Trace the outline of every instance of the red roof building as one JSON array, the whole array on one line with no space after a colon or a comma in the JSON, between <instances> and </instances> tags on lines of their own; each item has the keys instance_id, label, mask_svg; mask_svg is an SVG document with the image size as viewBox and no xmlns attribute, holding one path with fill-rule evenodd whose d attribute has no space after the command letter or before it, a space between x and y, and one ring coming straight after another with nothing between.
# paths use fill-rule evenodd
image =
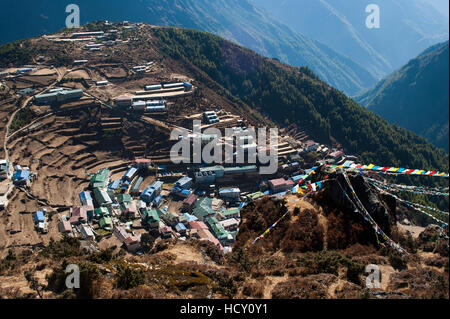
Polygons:
<instances>
[{"instance_id":1,"label":"red roof building","mask_svg":"<svg viewBox=\"0 0 450 319\"><path fill-rule=\"evenodd\" d=\"M74 207L72 210L71 216L69 220L70 223L72 224L87 223L87 206L80 206L78 207Z\"/></svg>"},{"instance_id":2,"label":"red roof building","mask_svg":"<svg viewBox=\"0 0 450 319\"><path fill-rule=\"evenodd\" d=\"M195 229L199 230L202 229L206 229L207 231L208 227L204 222L200 221L191 221L190 223L189 221L189 225L191 229Z\"/></svg>"},{"instance_id":3,"label":"red roof building","mask_svg":"<svg viewBox=\"0 0 450 319\"><path fill-rule=\"evenodd\" d=\"M134 252L140 248L140 241L138 237L134 236L128 236L124 241L124 243L128 251L133 252Z\"/></svg>"},{"instance_id":4,"label":"red roof building","mask_svg":"<svg viewBox=\"0 0 450 319\"><path fill-rule=\"evenodd\" d=\"M222 246L217 238L207 229L200 229L197 233L201 241L202 240L208 240L214 244L214 245L219 246L220 250L223 250L223 246Z\"/></svg>"},{"instance_id":5,"label":"red roof building","mask_svg":"<svg viewBox=\"0 0 450 319\"><path fill-rule=\"evenodd\" d=\"M182 207L183 211L186 211L191 212L198 198L198 196L194 194L192 194L187 197L187 198L183 200L182 205L183 205Z\"/></svg>"},{"instance_id":6,"label":"red roof building","mask_svg":"<svg viewBox=\"0 0 450 319\"><path fill-rule=\"evenodd\" d=\"M271 190L275 193L282 192L287 190L293 187L295 183L291 180L285 180L284 178L280 178L278 179L270 180L269 182L269 186Z\"/></svg>"}]
</instances>

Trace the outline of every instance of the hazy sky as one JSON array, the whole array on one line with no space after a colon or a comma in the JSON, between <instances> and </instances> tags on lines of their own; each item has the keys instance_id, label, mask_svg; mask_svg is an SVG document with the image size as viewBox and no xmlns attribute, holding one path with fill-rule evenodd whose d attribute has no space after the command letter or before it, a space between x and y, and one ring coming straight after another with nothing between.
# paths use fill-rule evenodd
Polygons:
<instances>
[{"instance_id":1,"label":"hazy sky","mask_svg":"<svg viewBox=\"0 0 450 319\"><path fill-rule=\"evenodd\" d=\"M448 18L449 18L449 0L424 0L432 5L442 14Z\"/></svg>"}]
</instances>

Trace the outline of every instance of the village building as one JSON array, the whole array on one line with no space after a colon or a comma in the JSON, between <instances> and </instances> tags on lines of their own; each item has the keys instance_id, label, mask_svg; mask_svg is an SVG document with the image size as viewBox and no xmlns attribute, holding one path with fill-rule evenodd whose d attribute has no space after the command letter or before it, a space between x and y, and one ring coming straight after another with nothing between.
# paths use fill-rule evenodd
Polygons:
<instances>
[{"instance_id":1,"label":"village building","mask_svg":"<svg viewBox=\"0 0 450 319\"><path fill-rule=\"evenodd\" d=\"M142 192L141 197L142 200L148 204L149 203L150 203L161 194L163 183L162 181L155 181L155 182Z\"/></svg>"},{"instance_id":2,"label":"village building","mask_svg":"<svg viewBox=\"0 0 450 319\"><path fill-rule=\"evenodd\" d=\"M130 181L136 176L137 172L137 168L133 166L134 167L129 168L127 172L126 172L122 178L123 181L128 180L126 181Z\"/></svg>"},{"instance_id":3,"label":"village building","mask_svg":"<svg viewBox=\"0 0 450 319\"><path fill-rule=\"evenodd\" d=\"M239 221L237 219L233 218L229 219L227 219L219 222L220 225L227 231L232 231L237 230L239 225Z\"/></svg>"},{"instance_id":4,"label":"village building","mask_svg":"<svg viewBox=\"0 0 450 319\"><path fill-rule=\"evenodd\" d=\"M112 228L113 227L113 223L111 217L107 216L105 216L100 219L98 223L100 228L104 229L105 230L110 231Z\"/></svg>"},{"instance_id":5,"label":"village building","mask_svg":"<svg viewBox=\"0 0 450 319\"><path fill-rule=\"evenodd\" d=\"M219 241L224 241L230 239L228 233L218 221L215 217L207 217L205 220L206 224L208 225L212 232L216 237Z\"/></svg>"},{"instance_id":6,"label":"village building","mask_svg":"<svg viewBox=\"0 0 450 319\"><path fill-rule=\"evenodd\" d=\"M211 242L215 245L219 247L220 250L223 250L223 247L217 238L207 229L198 229L197 234L198 238L201 240L207 240Z\"/></svg>"},{"instance_id":7,"label":"village building","mask_svg":"<svg viewBox=\"0 0 450 319\"><path fill-rule=\"evenodd\" d=\"M14 185L19 186L29 186L30 184L30 171L28 170L18 170L13 173L13 181Z\"/></svg>"},{"instance_id":8,"label":"village building","mask_svg":"<svg viewBox=\"0 0 450 319\"><path fill-rule=\"evenodd\" d=\"M90 240L95 240L95 235L91 227L86 225L81 225L80 229L80 233L81 233L83 239Z\"/></svg>"},{"instance_id":9,"label":"village building","mask_svg":"<svg viewBox=\"0 0 450 319\"><path fill-rule=\"evenodd\" d=\"M86 191L82 192L79 195L81 203L84 206L89 206L94 207L93 200L90 192Z\"/></svg>"},{"instance_id":10,"label":"village building","mask_svg":"<svg viewBox=\"0 0 450 319\"><path fill-rule=\"evenodd\" d=\"M191 188L193 184L193 182L192 178L185 176L179 179L179 180L175 182L174 187L177 187L186 190Z\"/></svg>"},{"instance_id":11,"label":"village building","mask_svg":"<svg viewBox=\"0 0 450 319\"><path fill-rule=\"evenodd\" d=\"M64 102L72 100L80 99L83 95L84 94L82 89L75 89L73 90L62 90L49 93L40 94L35 96L34 99L36 104L44 104L58 102Z\"/></svg>"},{"instance_id":12,"label":"village building","mask_svg":"<svg viewBox=\"0 0 450 319\"><path fill-rule=\"evenodd\" d=\"M285 192L283 191L289 190L294 186L294 182L291 180L285 180L284 178L280 178L278 179L270 180L269 183L269 187L272 191L274 193Z\"/></svg>"},{"instance_id":13,"label":"village building","mask_svg":"<svg viewBox=\"0 0 450 319\"><path fill-rule=\"evenodd\" d=\"M187 224L193 221L197 221L199 219L195 216L187 213L183 213L182 216L186 218L186 224Z\"/></svg>"},{"instance_id":14,"label":"village building","mask_svg":"<svg viewBox=\"0 0 450 319\"><path fill-rule=\"evenodd\" d=\"M141 219L143 223L148 225L151 228L157 228L159 227L160 219L158 212L158 210L154 209L149 209L147 208L143 213Z\"/></svg>"},{"instance_id":15,"label":"village building","mask_svg":"<svg viewBox=\"0 0 450 319\"><path fill-rule=\"evenodd\" d=\"M239 218L240 213L239 212L239 208L231 208L229 209L219 213L221 215L222 215L224 220L234 218Z\"/></svg>"},{"instance_id":16,"label":"village building","mask_svg":"<svg viewBox=\"0 0 450 319\"><path fill-rule=\"evenodd\" d=\"M198 196L194 194L192 194L187 197L187 198L183 200L182 205L182 211L191 213L192 212L198 198Z\"/></svg>"},{"instance_id":17,"label":"village building","mask_svg":"<svg viewBox=\"0 0 450 319\"><path fill-rule=\"evenodd\" d=\"M77 225L81 223L87 223L88 221L87 212L87 208L84 206L78 206L80 207L76 207L72 208L70 216L69 221L72 225Z\"/></svg>"},{"instance_id":18,"label":"village building","mask_svg":"<svg viewBox=\"0 0 450 319\"><path fill-rule=\"evenodd\" d=\"M193 222L189 222L189 227L192 229L198 229L196 230L203 229L209 229L207 225L204 222L200 221L191 221Z\"/></svg>"},{"instance_id":19,"label":"village building","mask_svg":"<svg viewBox=\"0 0 450 319\"><path fill-rule=\"evenodd\" d=\"M327 157L335 162L337 162L341 161L344 157L344 153L341 151L337 150L329 154Z\"/></svg>"},{"instance_id":20,"label":"village building","mask_svg":"<svg viewBox=\"0 0 450 319\"><path fill-rule=\"evenodd\" d=\"M92 189L97 188L102 188L106 187L109 181L109 170L107 169L103 169L101 170L100 170L95 174L91 177L90 182L90 186Z\"/></svg>"},{"instance_id":21,"label":"village building","mask_svg":"<svg viewBox=\"0 0 450 319\"><path fill-rule=\"evenodd\" d=\"M309 140L305 142L303 150L305 152L317 151L318 147L319 149L319 144L316 142L312 140Z\"/></svg>"},{"instance_id":22,"label":"village building","mask_svg":"<svg viewBox=\"0 0 450 319\"><path fill-rule=\"evenodd\" d=\"M254 193L249 194L246 196L249 200L253 201L258 199L264 196L264 193L263 193L259 191Z\"/></svg>"},{"instance_id":23,"label":"village building","mask_svg":"<svg viewBox=\"0 0 450 319\"><path fill-rule=\"evenodd\" d=\"M108 185L108 189L111 190L115 191L116 190L120 187L120 181L116 180L114 181L113 181Z\"/></svg>"},{"instance_id":24,"label":"village building","mask_svg":"<svg viewBox=\"0 0 450 319\"><path fill-rule=\"evenodd\" d=\"M193 210L193 214L200 220L204 220L207 216L213 216L217 213L216 212L211 206L212 202L212 199L208 197L203 197L199 199L198 199Z\"/></svg>"},{"instance_id":25,"label":"village building","mask_svg":"<svg viewBox=\"0 0 450 319\"><path fill-rule=\"evenodd\" d=\"M99 206L106 206L112 204L112 202L111 198L107 192L107 191L99 189L100 188L95 188L93 192L96 201Z\"/></svg>"},{"instance_id":26,"label":"village building","mask_svg":"<svg viewBox=\"0 0 450 319\"><path fill-rule=\"evenodd\" d=\"M179 233L181 234L185 234L186 232L186 226L182 223L181 222L179 223L175 226L175 230Z\"/></svg>"},{"instance_id":27,"label":"village building","mask_svg":"<svg viewBox=\"0 0 450 319\"><path fill-rule=\"evenodd\" d=\"M37 224L38 223L45 222L45 211L41 210L33 214L33 218L35 223Z\"/></svg>"},{"instance_id":28,"label":"village building","mask_svg":"<svg viewBox=\"0 0 450 319\"><path fill-rule=\"evenodd\" d=\"M139 196L140 194L140 187L142 184L144 180L144 178L140 176L139 176L135 183L133 185L130 190L130 194L133 196Z\"/></svg>"},{"instance_id":29,"label":"village building","mask_svg":"<svg viewBox=\"0 0 450 319\"><path fill-rule=\"evenodd\" d=\"M133 102L133 98L129 96L121 96L114 99L114 104L119 107L131 107Z\"/></svg>"},{"instance_id":30,"label":"village building","mask_svg":"<svg viewBox=\"0 0 450 319\"><path fill-rule=\"evenodd\" d=\"M102 217L111 215L107 207L99 207L94 209L94 218L99 219Z\"/></svg>"},{"instance_id":31,"label":"village building","mask_svg":"<svg viewBox=\"0 0 450 319\"><path fill-rule=\"evenodd\" d=\"M173 230L168 226L162 226L164 227L160 228L160 234L163 239L167 239L172 237L173 234Z\"/></svg>"},{"instance_id":32,"label":"village building","mask_svg":"<svg viewBox=\"0 0 450 319\"><path fill-rule=\"evenodd\" d=\"M128 238L130 236L127 231L126 231L124 227L120 226L115 226L113 230L113 234L117 237L119 241L123 243L127 237Z\"/></svg>"},{"instance_id":33,"label":"village building","mask_svg":"<svg viewBox=\"0 0 450 319\"><path fill-rule=\"evenodd\" d=\"M61 220L58 225L58 230L63 234L68 234L72 233L72 226L70 222L65 220Z\"/></svg>"},{"instance_id":34,"label":"village building","mask_svg":"<svg viewBox=\"0 0 450 319\"><path fill-rule=\"evenodd\" d=\"M203 113L203 119L204 123L211 124L218 123L220 121L215 111L208 111Z\"/></svg>"},{"instance_id":35,"label":"village building","mask_svg":"<svg viewBox=\"0 0 450 319\"><path fill-rule=\"evenodd\" d=\"M0 181L3 180L8 179L10 174L10 165L8 160L4 159L2 160L0 160Z\"/></svg>"},{"instance_id":36,"label":"village building","mask_svg":"<svg viewBox=\"0 0 450 319\"><path fill-rule=\"evenodd\" d=\"M200 168L199 171L195 173L195 179L197 183L203 184L214 183L216 179L216 178L220 178L224 176L224 172L225 170L223 166L217 165L218 166L206 167Z\"/></svg>"},{"instance_id":37,"label":"village building","mask_svg":"<svg viewBox=\"0 0 450 319\"><path fill-rule=\"evenodd\" d=\"M237 166L224 168L224 174L227 175L239 175L251 173L257 173L258 171L258 169L256 165L247 165L245 166Z\"/></svg>"},{"instance_id":38,"label":"village building","mask_svg":"<svg viewBox=\"0 0 450 319\"><path fill-rule=\"evenodd\" d=\"M235 201L239 200L240 190L240 189L235 187L233 188L224 188L219 190L219 196L227 200L230 200Z\"/></svg>"},{"instance_id":39,"label":"village building","mask_svg":"<svg viewBox=\"0 0 450 319\"><path fill-rule=\"evenodd\" d=\"M146 169L150 168L151 164L151 160L150 159L140 158L139 159L135 159L133 162L133 166L135 166L139 169Z\"/></svg>"},{"instance_id":40,"label":"village building","mask_svg":"<svg viewBox=\"0 0 450 319\"><path fill-rule=\"evenodd\" d=\"M128 252L134 253L138 250L140 249L140 239L136 236L129 236L123 242Z\"/></svg>"}]
</instances>

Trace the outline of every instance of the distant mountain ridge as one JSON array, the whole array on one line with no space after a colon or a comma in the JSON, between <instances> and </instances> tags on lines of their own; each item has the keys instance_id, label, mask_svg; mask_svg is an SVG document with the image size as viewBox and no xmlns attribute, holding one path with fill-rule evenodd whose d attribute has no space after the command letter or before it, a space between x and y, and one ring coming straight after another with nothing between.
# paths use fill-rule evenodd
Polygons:
<instances>
[{"instance_id":1,"label":"distant mountain ridge","mask_svg":"<svg viewBox=\"0 0 450 319\"><path fill-rule=\"evenodd\" d=\"M309 67L326 82L349 95L353 95L360 91L373 85L381 76L325 45L293 31L247 0L132 0L127 1L121 0L77 0L80 9L82 24L95 20L99 20L145 22L150 24L168 26L177 26L185 28L192 28L213 33L250 48L261 54L292 65ZM66 16L65 7L73 1L65 0L56 2L49 0L36 1L32 0L16 1L7 0L3 5L2 18L0 21L0 28L11 31L0 36L0 43L57 31L63 28ZM27 15L27 20L17 23L21 19L14 19L14 15Z\"/></svg>"},{"instance_id":2,"label":"distant mountain ridge","mask_svg":"<svg viewBox=\"0 0 450 319\"><path fill-rule=\"evenodd\" d=\"M448 5L448 0L386 0L366 1L332 0L252 0L258 5L264 8L280 21L290 27L295 31L321 42L363 66L376 76L380 78L399 68L428 47L436 43L448 40L449 32L448 16L444 12ZM368 4L375 4L379 6L380 12L380 29L370 29L366 27L366 19L369 14L365 11ZM447 1L446 6L442 1Z\"/></svg>"},{"instance_id":3,"label":"distant mountain ridge","mask_svg":"<svg viewBox=\"0 0 450 319\"><path fill-rule=\"evenodd\" d=\"M430 47L417 57L409 62L403 67L378 83L371 89L355 98L359 103L393 123L397 124L419 134L437 146L443 148L448 152L449 146L449 41Z\"/></svg>"}]
</instances>

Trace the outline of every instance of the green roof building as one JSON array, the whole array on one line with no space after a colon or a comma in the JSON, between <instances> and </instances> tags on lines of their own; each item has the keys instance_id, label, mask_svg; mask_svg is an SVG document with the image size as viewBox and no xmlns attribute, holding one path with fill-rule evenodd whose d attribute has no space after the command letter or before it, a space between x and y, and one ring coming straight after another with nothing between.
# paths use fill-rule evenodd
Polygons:
<instances>
[{"instance_id":1,"label":"green roof building","mask_svg":"<svg viewBox=\"0 0 450 319\"><path fill-rule=\"evenodd\" d=\"M264 193L263 193L259 191L254 193L247 195L247 197L251 200L255 200L259 198L264 196Z\"/></svg>"},{"instance_id":2,"label":"green roof building","mask_svg":"<svg viewBox=\"0 0 450 319\"><path fill-rule=\"evenodd\" d=\"M208 197L202 197L197 201L193 210L193 215L202 220L209 216L217 214L216 213L216 211L212 209L211 204L212 206L212 199Z\"/></svg>"},{"instance_id":3,"label":"green roof building","mask_svg":"<svg viewBox=\"0 0 450 319\"><path fill-rule=\"evenodd\" d=\"M93 190L94 196L99 206L102 206L111 204L112 202L111 198L107 192L98 188L96 188Z\"/></svg>"},{"instance_id":4,"label":"green roof building","mask_svg":"<svg viewBox=\"0 0 450 319\"><path fill-rule=\"evenodd\" d=\"M249 165L247 166L242 166L228 167L224 169L224 173L227 174L241 174L245 173L256 172L258 169L256 165Z\"/></svg>"},{"instance_id":5,"label":"green roof building","mask_svg":"<svg viewBox=\"0 0 450 319\"><path fill-rule=\"evenodd\" d=\"M226 210L220 213L225 217L223 218L227 219L239 217L239 209L237 208L233 208Z\"/></svg>"},{"instance_id":6,"label":"green roof building","mask_svg":"<svg viewBox=\"0 0 450 319\"><path fill-rule=\"evenodd\" d=\"M132 198L130 194L119 194L117 197L117 201L120 203L131 203L132 199Z\"/></svg>"},{"instance_id":7,"label":"green roof building","mask_svg":"<svg viewBox=\"0 0 450 319\"><path fill-rule=\"evenodd\" d=\"M109 170L107 169L101 169L103 170L99 170L96 174L91 177L90 182L90 186L93 188L101 188L106 187L109 179Z\"/></svg>"},{"instance_id":8,"label":"green roof building","mask_svg":"<svg viewBox=\"0 0 450 319\"><path fill-rule=\"evenodd\" d=\"M216 238L220 240L220 241L228 239L228 233L223 227L223 226L218 223L216 223L209 226L216 237Z\"/></svg>"},{"instance_id":9,"label":"green roof building","mask_svg":"<svg viewBox=\"0 0 450 319\"><path fill-rule=\"evenodd\" d=\"M205 220L206 224L209 224L207 225L211 226L215 224L219 223L219 222L216 217L212 216L211 217L207 217Z\"/></svg>"},{"instance_id":10,"label":"green roof building","mask_svg":"<svg viewBox=\"0 0 450 319\"><path fill-rule=\"evenodd\" d=\"M100 228L107 230L111 230L113 225L111 217L107 216L106 217L102 217L99 221L99 224Z\"/></svg>"},{"instance_id":11,"label":"green roof building","mask_svg":"<svg viewBox=\"0 0 450 319\"><path fill-rule=\"evenodd\" d=\"M142 221L152 227L157 227L159 226L160 218L158 212L158 210L154 209L146 209L143 214L142 217Z\"/></svg>"},{"instance_id":12,"label":"green roof building","mask_svg":"<svg viewBox=\"0 0 450 319\"><path fill-rule=\"evenodd\" d=\"M95 208L94 213L95 217L100 218L104 216L108 216L110 215L109 210L105 207L101 207L99 208Z\"/></svg>"}]
</instances>

